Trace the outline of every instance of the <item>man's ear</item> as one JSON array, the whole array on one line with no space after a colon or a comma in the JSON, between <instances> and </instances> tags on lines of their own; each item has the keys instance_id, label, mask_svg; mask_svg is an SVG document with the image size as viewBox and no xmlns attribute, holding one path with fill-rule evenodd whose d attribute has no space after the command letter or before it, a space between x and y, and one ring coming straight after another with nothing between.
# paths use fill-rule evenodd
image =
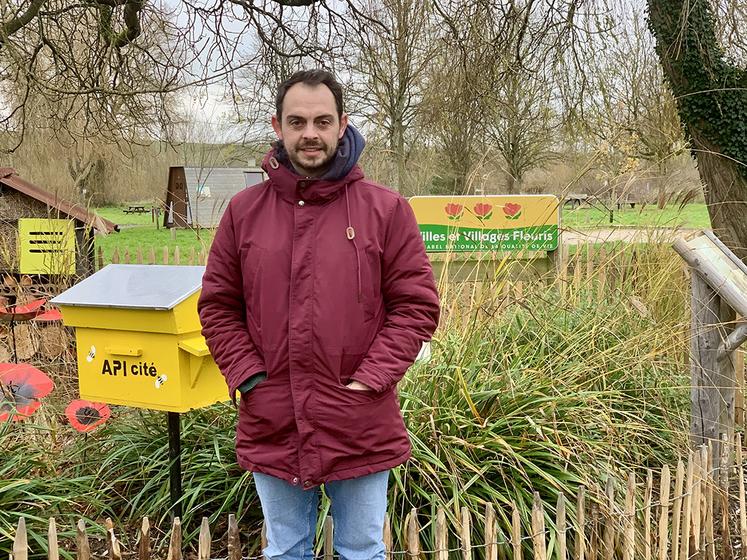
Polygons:
<instances>
[{"instance_id":1,"label":"man's ear","mask_svg":"<svg viewBox=\"0 0 747 560\"><path fill-rule=\"evenodd\" d=\"M343 113L340 119L340 131L338 136L338 140L342 139L348 124L348 115L347 113Z\"/></svg>"},{"instance_id":2,"label":"man's ear","mask_svg":"<svg viewBox=\"0 0 747 560\"><path fill-rule=\"evenodd\" d=\"M272 126L278 138L282 141L283 139L280 121L278 119L276 115L273 115L271 120Z\"/></svg>"}]
</instances>

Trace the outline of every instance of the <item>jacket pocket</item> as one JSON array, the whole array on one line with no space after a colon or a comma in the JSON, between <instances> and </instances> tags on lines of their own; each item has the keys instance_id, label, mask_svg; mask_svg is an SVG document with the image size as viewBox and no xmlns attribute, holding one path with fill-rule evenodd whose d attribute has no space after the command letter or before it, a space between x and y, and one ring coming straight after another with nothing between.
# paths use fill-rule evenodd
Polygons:
<instances>
[{"instance_id":1,"label":"jacket pocket","mask_svg":"<svg viewBox=\"0 0 747 560\"><path fill-rule=\"evenodd\" d=\"M382 286L382 280L381 276L382 272L380 253L373 247L368 246L363 251L362 259L364 268L362 272L362 281L364 285L362 286L363 298L364 316L367 321L376 317L383 305L383 297L381 292Z\"/></svg>"},{"instance_id":2,"label":"jacket pocket","mask_svg":"<svg viewBox=\"0 0 747 560\"><path fill-rule=\"evenodd\" d=\"M242 282L242 288L245 304L247 325L252 341L260 350L262 346L262 335L261 322L259 317L260 305L258 282L262 269L265 250L263 248L251 243L245 243L240 247L239 252L241 266Z\"/></svg>"}]
</instances>

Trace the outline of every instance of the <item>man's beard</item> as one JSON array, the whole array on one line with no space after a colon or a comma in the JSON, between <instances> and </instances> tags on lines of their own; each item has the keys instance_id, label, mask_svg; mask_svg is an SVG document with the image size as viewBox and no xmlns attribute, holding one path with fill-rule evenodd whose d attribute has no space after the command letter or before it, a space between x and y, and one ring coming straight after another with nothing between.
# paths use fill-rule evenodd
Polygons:
<instances>
[{"instance_id":1,"label":"man's beard","mask_svg":"<svg viewBox=\"0 0 747 560\"><path fill-rule=\"evenodd\" d=\"M337 145L333 151L322 141L317 143L306 143L297 145L291 150L287 150L288 156L294 166L305 171L316 172L326 169L330 164L335 154ZM307 148L318 148L323 155L320 159L314 158L314 160L302 159L303 155L303 150Z\"/></svg>"}]
</instances>

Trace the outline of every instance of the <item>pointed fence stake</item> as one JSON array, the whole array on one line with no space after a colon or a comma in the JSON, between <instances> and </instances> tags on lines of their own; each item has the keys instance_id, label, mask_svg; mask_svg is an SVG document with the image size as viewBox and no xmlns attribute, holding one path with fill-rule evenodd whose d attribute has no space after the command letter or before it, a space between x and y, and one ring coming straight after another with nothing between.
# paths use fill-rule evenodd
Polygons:
<instances>
[{"instance_id":1,"label":"pointed fence stake","mask_svg":"<svg viewBox=\"0 0 747 560\"><path fill-rule=\"evenodd\" d=\"M89 560L91 555L88 537L86 531L85 522L80 518L76 527L77 555L77 560Z\"/></svg>"},{"instance_id":2,"label":"pointed fence stake","mask_svg":"<svg viewBox=\"0 0 747 560\"><path fill-rule=\"evenodd\" d=\"M585 525L586 521L585 516L585 487L579 486L577 494L577 504L576 508L577 524L576 531L575 554L575 560L585 560L586 550L586 538Z\"/></svg>"},{"instance_id":3,"label":"pointed fence stake","mask_svg":"<svg viewBox=\"0 0 747 560\"><path fill-rule=\"evenodd\" d=\"M534 560L547 560L544 512L542 502L539 493L535 491L532 512L532 537L534 553Z\"/></svg>"},{"instance_id":4,"label":"pointed fence stake","mask_svg":"<svg viewBox=\"0 0 747 560\"><path fill-rule=\"evenodd\" d=\"M558 495L556 510L556 518L557 548L557 560L567 560L566 526L566 513L565 496L561 491Z\"/></svg>"},{"instance_id":5,"label":"pointed fence stake","mask_svg":"<svg viewBox=\"0 0 747 560\"><path fill-rule=\"evenodd\" d=\"M182 537L181 522L179 517L174 517L169 543L169 546L167 556L167 560L182 560Z\"/></svg>"},{"instance_id":6,"label":"pointed fence stake","mask_svg":"<svg viewBox=\"0 0 747 560\"><path fill-rule=\"evenodd\" d=\"M242 560L242 554L239 530L235 515L233 514L229 514L228 523L228 534L227 539L228 543L228 560Z\"/></svg>"},{"instance_id":7,"label":"pointed fence stake","mask_svg":"<svg viewBox=\"0 0 747 560\"><path fill-rule=\"evenodd\" d=\"M386 556L386 560L392 560L393 542L392 538L391 525L389 514L390 513L386 513L385 518L383 533L383 539L385 547Z\"/></svg>"},{"instance_id":8,"label":"pointed fence stake","mask_svg":"<svg viewBox=\"0 0 747 560\"><path fill-rule=\"evenodd\" d=\"M439 507L437 510L435 533L436 560L448 560L448 539L446 523L445 512L443 508Z\"/></svg>"},{"instance_id":9,"label":"pointed fence stake","mask_svg":"<svg viewBox=\"0 0 747 560\"><path fill-rule=\"evenodd\" d=\"M17 527L15 537L13 543L11 555L11 560L28 560L28 540L25 519L24 517L20 517Z\"/></svg>"},{"instance_id":10,"label":"pointed fence stake","mask_svg":"<svg viewBox=\"0 0 747 560\"><path fill-rule=\"evenodd\" d=\"M150 524L147 516L143 517L139 531L138 554L138 560L150 560L151 551L150 534Z\"/></svg>"},{"instance_id":11,"label":"pointed fence stake","mask_svg":"<svg viewBox=\"0 0 747 560\"><path fill-rule=\"evenodd\" d=\"M485 560L497 560L497 550L496 527L496 523L495 512L492 504L488 502L486 505L485 520Z\"/></svg>"},{"instance_id":12,"label":"pointed fence stake","mask_svg":"<svg viewBox=\"0 0 747 560\"><path fill-rule=\"evenodd\" d=\"M465 505L461 509L461 533L462 555L462 560L472 560L471 537L471 518L469 510Z\"/></svg>"},{"instance_id":13,"label":"pointed fence stake","mask_svg":"<svg viewBox=\"0 0 747 560\"><path fill-rule=\"evenodd\" d=\"M56 521L54 517L50 517L49 521L48 532L48 552L47 556L48 560L59 560L59 551L57 530L56 525Z\"/></svg>"},{"instance_id":14,"label":"pointed fence stake","mask_svg":"<svg viewBox=\"0 0 747 560\"><path fill-rule=\"evenodd\" d=\"M334 556L334 523L333 518L329 515L327 515L324 521L323 532L323 537L324 541L323 548L324 552L323 556L324 560L333 560Z\"/></svg>"},{"instance_id":15,"label":"pointed fence stake","mask_svg":"<svg viewBox=\"0 0 747 560\"><path fill-rule=\"evenodd\" d=\"M521 527L521 523L520 514L516 504L512 502L512 544L514 560L522 560L522 550Z\"/></svg>"},{"instance_id":16,"label":"pointed fence stake","mask_svg":"<svg viewBox=\"0 0 747 560\"><path fill-rule=\"evenodd\" d=\"M208 517L203 517L202 520L198 540L198 560L209 560L211 552L211 535Z\"/></svg>"},{"instance_id":17,"label":"pointed fence stake","mask_svg":"<svg viewBox=\"0 0 747 560\"><path fill-rule=\"evenodd\" d=\"M669 521L670 485L670 470L668 465L663 465L661 473L659 497L660 495L660 512L658 528L658 546L659 544L658 560L668 560L668 547L669 541L668 537Z\"/></svg>"}]
</instances>

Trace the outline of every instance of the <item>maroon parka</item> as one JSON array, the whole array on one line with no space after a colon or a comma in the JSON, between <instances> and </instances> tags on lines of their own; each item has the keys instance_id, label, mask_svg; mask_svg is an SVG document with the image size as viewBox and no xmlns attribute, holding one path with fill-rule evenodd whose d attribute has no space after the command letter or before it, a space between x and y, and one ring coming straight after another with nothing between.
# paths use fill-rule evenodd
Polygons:
<instances>
[{"instance_id":1,"label":"maroon parka","mask_svg":"<svg viewBox=\"0 0 747 560\"><path fill-rule=\"evenodd\" d=\"M395 387L413 362L425 340L429 340L438 323L439 301L431 267L410 205L400 194L366 180L357 165L342 180L305 179L279 163L270 151L263 164L270 180L235 195L224 213L210 251L198 307L204 335L214 359L225 376L232 399L238 386L252 375L265 370L268 377L240 399L236 441L237 459L242 468L275 476L307 488L328 481L358 477L397 466L407 460L411 450ZM369 391L356 391L344 387L353 379L373 388Z\"/></svg>"}]
</instances>

